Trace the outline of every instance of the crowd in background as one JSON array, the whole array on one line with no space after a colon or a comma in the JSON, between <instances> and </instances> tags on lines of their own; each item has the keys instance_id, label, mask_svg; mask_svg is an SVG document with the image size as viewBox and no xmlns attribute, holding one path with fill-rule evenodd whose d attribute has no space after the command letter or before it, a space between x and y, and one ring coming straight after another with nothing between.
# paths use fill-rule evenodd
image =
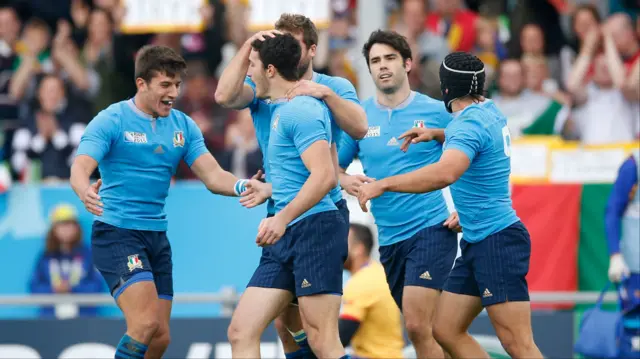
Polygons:
<instances>
[{"instance_id":1,"label":"crowd in background","mask_svg":"<svg viewBox=\"0 0 640 359\"><path fill-rule=\"evenodd\" d=\"M247 28L248 0L212 0L200 11L207 28L202 33L126 35L117 31L125 10L117 0L0 0L0 113L2 157L15 180L63 181L68 179L71 160L86 125L96 113L110 104L134 96L134 59L137 49L146 44L161 44L180 50L190 66L176 108L186 112L201 128L207 146L223 167L242 177L249 177L262 166L249 112L227 110L216 104L214 97L217 76L236 50L250 35ZM413 89L439 99L438 67L445 55L452 51L470 51L485 61L488 79L486 92L507 116L512 135L556 134L587 144L604 144L636 140L640 133L640 23L637 0L388 0L388 26L406 36L412 45L414 66L410 79ZM364 0L332 0L332 21L322 35L314 67L316 71L344 77L357 84L357 66L362 66L360 48L355 36L357 6L367 6ZM183 163L176 175L176 179L188 179L194 176Z\"/></svg>"}]
</instances>

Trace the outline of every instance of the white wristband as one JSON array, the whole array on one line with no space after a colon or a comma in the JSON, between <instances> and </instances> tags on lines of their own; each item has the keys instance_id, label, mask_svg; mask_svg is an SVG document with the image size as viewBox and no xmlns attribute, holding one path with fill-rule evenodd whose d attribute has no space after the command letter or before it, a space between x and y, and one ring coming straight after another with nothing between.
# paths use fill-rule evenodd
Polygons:
<instances>
[{"instance_id":1,"label":"white wristband","mask_svg":"<svg viewBox=\"0 0 640 359\"><path fill-rule=\"evenodd\" d=\"M248 183L248 180L244 179L241 179L237 181L234 186L234 192L236 196L240 196L245 190L246 192L246 183Z\"/></svg>"}]
</instances>

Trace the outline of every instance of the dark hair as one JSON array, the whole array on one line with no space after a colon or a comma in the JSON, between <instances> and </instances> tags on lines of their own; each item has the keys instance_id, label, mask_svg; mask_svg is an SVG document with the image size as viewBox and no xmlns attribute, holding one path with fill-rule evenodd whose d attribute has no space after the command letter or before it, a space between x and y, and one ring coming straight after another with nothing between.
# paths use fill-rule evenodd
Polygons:
<instances>
[{"instance_id":1,"label":"dark hair","mask_svg":"<svg viewBox=\"0 0 640 359\"><path fill-rule=\"evenodd\" d=\"M165 46L146 45L139 50L135 60L135 79L140 78L149 83L152 78L159 74L164 74L170 77L174 77L177 75L185 75L187 67L185 60L177 52L170 48Z\"/></svg>"},{"instance_id":2,"label":"dark hair","mask_svg":"<svg viewBox=\"0 0 640 359\"><path fill-rule=\"evenodd\" d=\"M307 17L303 15L297 14L283 13L275 24L275 30L284 31L295 34L302 34L303 42L307 48L318 44L318 33L315 24Z\"/></svg>"},{"instance_id":3,"label":"dark hair","mask_svg":"<svg viewBox=\"0 0 640 359\"><path fill-rule=\"evenodd\" d=\"M373 238L373 234L369 227L364 225L355 223L350 223L350 230L352 230L354 234L354 239L358 242L362 244L365 248L367 254L370 255L373 248L374 243Z\"/></svg>"},{"instance_id":4,"label":"dark hair","mask_svg":"<svg viewBox=\"0 0 640 359\"><path fill-rule=\"evenodd\" d=\"M581 41L577 36L575 32L575 25L578 13L585 11L591 14L599 25L602 21L602 18L597 7L592 4L586 3L578 5L570 16L570 35L571 33L569 44L572 49L577 52L580 50L581 45Z\"/></svg>"},{"instance_id":5,"label":"dark hair","mask_svg":"<svg viewBox=\"0 0 640 359\"><path fill-rule=\"evenodd\" d=\"M412 59L412 53L407 38L394 31L382 30L377 30L372 32L368 40L363 46L362 53L369 66L369 55L372 47L376 44L382 44L387 45L399 52L404 62L408 59Z\"/></svg>"},{"instance_id":6,"label":"dark hair","mask_svg":"<svg viewBox=\"0 0 640 359\"><path fill-rule=\"evenodd\" d=\"M467 95L474 97L483 96L486 74L483 70L485 65L479 58L472 54L464 52L454 52L446 56L440 68L440 75L441 83L458 98ZM479 72L474 75L473 72Z\"/></svg>"},{"instance_id":7,"label":"dark hair","mask_svg":"<svg viewBox=\"0 0 640 359\"><path fill-rule=\"evenodd\" d=\"M265 69L270 65L273 65L281 76L286 80L291 81L296 81L300 79L301 74L299 74L298 67L301 57L301 47L297 40L290 34L286 34L273 37L265 37L264 41L257 39L251 44L253 49L257 51Z\"/></svg>"},{"instance_id":8,"label":"dark hair","mask_svg":"<svg viewBox=\"0 0 640 359\"><path fill-rule=\"evenodd\" d=\"M51 35L51 30L48 24L44 20L40 18L35 17L28 20L28 21L24 26L25 29L39 29L45 31L50 35Z\"/></svg>"},{"instance_id":9,"label":"dark hair","mask_svg":"<svg viewBox=\"0 0 640 359\"><path fill-rule=\"evenodd\" d=\"M46 239L45 249L45 253L50 254L54 254L60 252L60 242L55 233L55 228L60 224L65 222L61 222L52 225L47 234ZM81 243L82 235L82 229L77 221L74 220L69 222L73 223L77 227L77 231L71 242L71 247L75 248Z\"/></svg>"}]
</instances>

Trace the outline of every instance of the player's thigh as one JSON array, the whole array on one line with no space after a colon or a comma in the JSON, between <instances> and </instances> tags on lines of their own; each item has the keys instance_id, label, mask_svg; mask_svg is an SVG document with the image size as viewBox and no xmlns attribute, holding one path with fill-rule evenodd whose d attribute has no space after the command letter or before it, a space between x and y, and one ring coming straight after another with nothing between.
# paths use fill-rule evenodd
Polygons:
<instances>
[{"instance_id":1,"label":"player's thigh","mask_svg":"<svg viewBox=\"0 0 640 359\"><path fill-rule=\"evenodd\" d=\"M515 301L513 302L504 302L488 306L486 309L489 317L498 337L505 348L507 348L512 344L516 343L521 344L533 344L533 337L531 323L531 310L529 301Z\"/></svg>"},{"instance_id":2,"label":"player's thigh","mask_svg":"<svg viewBox=\"0 0 640 359\"><path fill-rule=\"evenodd\" d=\"M440 341L465 333L468 329L473 321L483 309L480 297L469 295L452 293L444 290L439 297L433 323L434 336Z\"/></svg>"},{"instance_id":3,"label":"player's thigh","mask_svg":"<svg viewBox=\"0 0 640 359\"><path fill-rule=\"evenodd\" d=\"M403 242L399 242L379 247L380 261L385 271L386 278L391 294L399 309L403 310L402 298L405 285L404 281L405 277L405 270L406 262L405 247Z\"/></svg>"},{"instance_id":4,"label":"player's thigh","mask_svg":"<svg viewBox=\"0 0 640 359\"><path fill-rule=\"evenodd\" d=\"M293 247L293 270L295 281L295 292L300 302L300 297L321 294L342 294L342 287L344 263L346 258L348 245L342 233L336 232L335 228L344 225L344 221L338 210L336 210L313 214L303 219L291 226L291 235L294 240Z\"/></svg>"},{"instance_id":5,"label":"player's thigh","mask_svg":"<svg viewBox=\"0 0 640 359\"><path fill-rule=\"evenodd\" d=\"M127 288L135 283L154 280L147 246L143 235L138 231L123 229L102 222L96 221L93 223L91 240L93 261L95 266L106 281L110 292L116 300Z\"/></svg>"},{"instance_id":6,"label":"player's thigh","mask_svg":"<svg viewBox=\"0 0 640 359\"><path fill-rule=\"evenodd\" d=\"M159 298L169 301L173 300L173 272L172 251L170 243L166 235L166 232L145 232L147 235L147 239L150 255L150 261Z\"/></svg>"},{"instance_id":7,"label":"player's thigh","mask_svg":"<svg viewBox=\"0 0 640 359\"><path fill-rule=\"evenodd\" d=\"M336 294L318 294L299 297L299 305L302 322L305 330L309 336L319 333L333 333L337 334L338 330L338 319L341 303L341 296Z\"/></svg>"},{"instance_id":8,"label":"player's thigh","mask_svg":"<svg viewBox=\"0 0 640 359\"><path fill-rule=\"evenodd\" d=\"M402 298L402 302L403 314L406 328L410 332L418 332L431 327L440 295L440 291L435 289L416 286L405 286Z\"/></svg>"},{"instance_id":9,"label":"player's thigh","mask_svg":"<svg viewBox=\"0 0 640 359\"><path fill-rule=\"evenodd\" d=\"M458 248L457 235L439 223L433 226L427 227L421 230L412 237L406 241L407 248L406 253L405 286L413 286L433 289L438 291L442 289L452 269Z\"/></svg>"},{"instance_id":10,"label":"player's thigh","mask_svg":"<svg viewBox=\"0 0 640 359\"><path fill-rule=\"evenodd\" d=\"M248 287L242 295L232 317L228 332L229 337L232 341L235 339L258 338L267 327L290 303L293 295L290 291L281 289L257 287Z\"/></svg>"},{"instance_id":11,"label":"player's thigh","mask_svg":"<svg viewBox=\"0 0 640 359\"><path fill-rule=\"evenodd\" d=\"M127 325L127 329L140 328L145 334L154 335L160 325L160 305L155 286L154 281L140 281L130 285L117 297L117 303L124 315ZM145 338L145 341L151 337Z\"/></svg>"},{"instance_id":12,"label":"player's thigh","mask_svg":"<svg viewBox=\"0 0 640 359\"><path fill-rule=\"evenodd\" d=\"M482 300L483 306L487 307L495 304L507 302L529 302L528 286L526 276L529 270L531 247L529 233L521 222L518 222L496 233L491 235L479 242L471 244L468 251L474 274Z\"/></svg>"}]
</instances>

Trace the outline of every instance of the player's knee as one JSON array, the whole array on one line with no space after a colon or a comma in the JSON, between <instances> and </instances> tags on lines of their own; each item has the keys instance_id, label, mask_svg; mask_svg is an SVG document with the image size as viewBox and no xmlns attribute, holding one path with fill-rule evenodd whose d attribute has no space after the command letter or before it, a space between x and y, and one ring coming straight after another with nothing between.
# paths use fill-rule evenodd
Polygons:
<instances>
[{"instance_id":1,"label":"player's knee","mask_svg":"<svg viewBox=\"0 0 640 359\"><path fill-rule=\"evenodd\" d=\"M447 325L447 323L439 321L437 321L433 324L432 331L432 335L435 340L443 347L448 347L451 343L455 342L456 337L458 334L455 329Z\"/></svg>"},{"instance_id":2,"label":"player's knee","mask_svg":"<svg viewBox=\"0 0 640 359\"><path fill-rule=\"evenodd\" d=\"M154 336L160 327L159 320L152 315L148 315L132 321L129 324L128 331L132 333L136 333L136 337L137 336L145 338L150 338Z\"/></svg>"},{"instance_id":3,"label":"player's knee","mask_svg":"<svg viewBox=\"0 0 640 359\"><path fill-rule=\"evenodd\" d=\"M170 345L171 339L170 332L168 328L165 328L161 327L156 333L156 334L153 338L151 344L151 346L155 347L158 351L160 351L164 352L169 345Z\"/></svg>"},{"instance_id":4,"label":"player's knee","mask_svg":"<svg viewBox=\"0 0 640 359\"><path fill-rule=\"evenodd\" d=\"M232 320L231 324L229 326L227 331L227 335L229 343L233 346L243 345L245 343L260 339L260 334L255 332L252 328L245 326Z\"/></svg>"},{"instance_id":5,"label":"player's knee","mask_svg":"<svg viewBox=\"0 0 640 359\"><path fill-rule=\"evenodd\" d=\"M532 337L511 335L506 334L504 335L499 335L499 339L503 347L508 354L513 358L521 358L525 357L530 353L534 352L535 348L535 344Z\"/></svg>"},{"instance_id":6,"label":"player's knee","mask_svg":"<svg viewBox=\"0 0 640 359\"><path fill-rule=\"evenodd\" d=\"M433 337L432 326L430 321L424 321L419 318L415 317L405 317L405 326L409 337L412 342L419 341L428 341Z\"/></svg>"}]
</instances>

